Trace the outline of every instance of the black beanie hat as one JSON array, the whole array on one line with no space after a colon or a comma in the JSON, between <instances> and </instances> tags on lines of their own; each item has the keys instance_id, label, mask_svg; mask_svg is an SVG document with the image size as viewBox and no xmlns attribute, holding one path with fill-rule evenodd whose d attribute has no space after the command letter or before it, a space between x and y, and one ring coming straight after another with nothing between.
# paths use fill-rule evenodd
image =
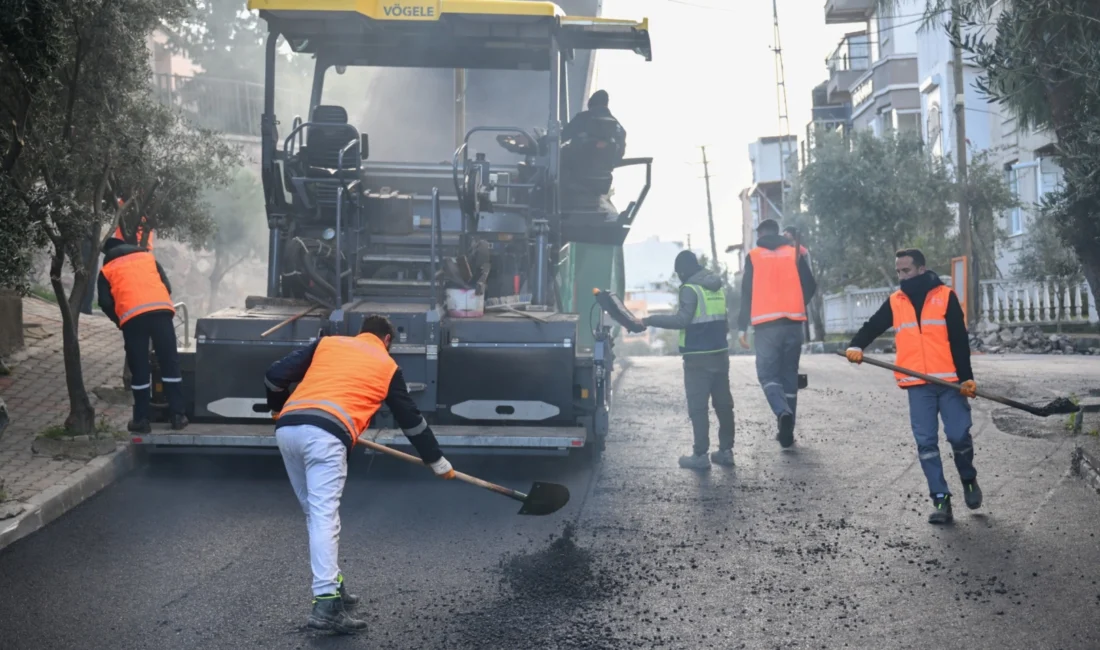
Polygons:
<instances>
[{"instance_id":1,"label":"black beanie hat","mask_svg":"<svg viewBox=\"0 0 1100 650\"><path fill-rule=\"evenodd\" d=\"M689 250L684 250L679 253L675 259L674 267L674 271L683 278L689 277L702 269L695 254Z\"/></svg>"}]
</instances>

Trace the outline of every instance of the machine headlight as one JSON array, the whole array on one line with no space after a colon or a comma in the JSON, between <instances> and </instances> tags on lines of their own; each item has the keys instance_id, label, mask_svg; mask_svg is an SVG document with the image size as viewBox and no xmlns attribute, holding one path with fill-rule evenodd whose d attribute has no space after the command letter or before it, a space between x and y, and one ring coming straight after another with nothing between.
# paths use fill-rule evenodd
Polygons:
<instances>
[{"instance_id":1,"label":"machine headlight","mask_svg":"<svg viewBox=\"0 0 1100 650\"><path fill-rule=\"evenodd\" d=\"M322 236L323 240L328 241L334 239L335 235L335 230L332 228L327 228L323 231Z\"/></svg>"}]
</instances>

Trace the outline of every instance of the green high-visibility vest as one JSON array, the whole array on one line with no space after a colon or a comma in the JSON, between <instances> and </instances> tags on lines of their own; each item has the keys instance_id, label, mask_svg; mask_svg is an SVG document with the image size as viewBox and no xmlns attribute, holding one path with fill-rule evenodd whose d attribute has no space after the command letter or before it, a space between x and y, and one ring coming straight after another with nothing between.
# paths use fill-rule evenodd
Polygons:
<instances>
[{"instance_id":1,"label":"green high-visibility vest","mask_svg":"<svg viewBox=\"0 0 1100 650\"><path fill-rule=\"evenodd\" d=\"M697 303L694 315L689 326L680 332L679 343L679 350L682 355L723 352L728 352L728 325L726 299L724 289L712 291L696 284L687 284L697 295Z\"/></svg>"}]
</instances>

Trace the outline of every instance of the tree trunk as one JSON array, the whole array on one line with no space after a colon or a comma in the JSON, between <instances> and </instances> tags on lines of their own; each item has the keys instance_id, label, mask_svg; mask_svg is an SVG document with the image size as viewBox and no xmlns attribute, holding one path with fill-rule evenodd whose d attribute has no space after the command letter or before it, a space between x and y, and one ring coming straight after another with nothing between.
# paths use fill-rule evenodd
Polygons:
<instances>
[{"instance_id":1,"label":"tree trunk","mask_svg":"<svg viewBox=\"0 0 1100 650\"><path fill-rule=\"evenodd\" d=\"M70 410L64 424L65 430L74 435L93 435L95 431L95 412L84 385L77 322L78 310L75 314L67 297L60 277L66 260L64 250L55 244L51 266L50 281L62 316L63 355ZM79 281L74 285L74 293L82 291Z\"/></svg>"}]
</instances>

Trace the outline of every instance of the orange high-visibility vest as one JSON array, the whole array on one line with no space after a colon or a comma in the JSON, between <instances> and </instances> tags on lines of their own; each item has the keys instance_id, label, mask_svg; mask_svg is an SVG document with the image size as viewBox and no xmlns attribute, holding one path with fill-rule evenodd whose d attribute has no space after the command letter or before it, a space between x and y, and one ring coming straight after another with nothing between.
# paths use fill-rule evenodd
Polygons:
<instances>
[{"instance_id":1,"label":"orange high-visibility vest","mask_svg":"<svg viewBox=\"0 0 1100 650\"><path fill-rule=\"evenodd\" d=\"M800 276L796 264L796 251L792 245L783 245L774 250L761 247L754 248L749 254L753 268L752 295L750 321L754 326L780 319L807 321Z\"/></svg>"},{"instance_id":2,"label":"orange high-visibility vest","mask_svg":"<svg viewBox=\"0 0 1100 650\"><path fill-rule=\"evenodd\" d=\"M121 326L134 317L147 312L165 310L174 314L175 310L169 293L161 279L153 254L145 251L141 251L123 255L108 262L103 266L102 271L110 286L110 292L115 304L114 309Z\"/></svg>"},{"instance_id":3,"label":"orange high-visibility vest","mask_svg":"<svg viewBox=\"0 0 1100 650\"><path fill-rule=\"evenodd\" d=\"M365 333L355 337L343 336L323 337L318 344L307 372L279 414L280 418L294 411L319 410L331 415L345 427L354 445L384 401L389 391L389 386L398 367L381 340L373 334Z\"/></svg>"},{"instance_id":4,"label":"orange high-visibility vest","mask_svg":"<svg viewBox=\"0 0 1100 650\"><path fill-rule=\"evenodd\" d=\"M896 365L955 383L958 379L950 347L946 319L948 299L953 292L949 287L942 285L930 290L925 298L918 325L915 307L905 293L898 289L890 297L890 304L893 315L893 324L895 331ZM894 372L899 387L904 388L928 383L923 380L900 373Z\"/></svg>"}]
</instances>

